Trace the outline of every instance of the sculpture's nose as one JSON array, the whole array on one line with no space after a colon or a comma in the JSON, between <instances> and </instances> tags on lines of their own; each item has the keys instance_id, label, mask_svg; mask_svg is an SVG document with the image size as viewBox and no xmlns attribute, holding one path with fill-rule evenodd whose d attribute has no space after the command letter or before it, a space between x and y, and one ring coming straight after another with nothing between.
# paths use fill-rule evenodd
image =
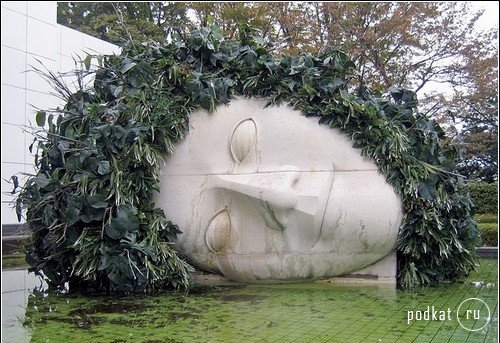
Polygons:
<instances>
[{"instance_id":1,"label":"sculpture's nose","mask_svg":"<svg viewBox=\"0 0 500 343\"><path fill-rule=\"evenodd\" d=\"M295 186L301 177L301 173L294 166L284 166L281 171L247 174L215 175L210 176L207 181L209 188L217 188L231 191L251 198L257 200L265 205L271 213L274 222L279 221L275 215L277 211L284 212L290 210L294 210L299 212L306 216L315 217L320 213L318 212L320 199L319 194L303 194L296 192ZM285 225L279 224L271 228L285 229Z\"/></svg>"},{"instance_id":2,"label":"sculpture's nose","mask_svg":"<svg viewBox=\"0 0 500 343\"><path fill-rule=\"evenodd\" d=\"M281 241L286 251L309 251L319 239L322 226L322 221L330 187L332 173L301 172L294 166L284 166L272 172L247 173L212 175L208 177L206 185L208 189L216 189L231 192L233 196L251 200L260 217L256 222L262 220L268 229L282 231ZM234 209L230 206L218 214L210 221L206 231L206 242L212 252L221 252L231 248L237 241L251 234L250 232L239 232L240 225L232 222L231 213ZM236 207L237 210L245 210L244 207ZM247 228L247 222L242 226ZM237 227L231 228L234 223ZM236 214L235 218L239 218Z\"/></svg>"},{"instance_id":3,"label":"sculpture's nose","mask_svg":"<svg viewBox=\"0 0 500 343\"><path fill-rule=\"evenodd\" d=\"M209 188L220 188L241 194L264 202L272 206L282 209L292 209L296 207L298 198L297 194L293 189L293 185L297 182L300 177L300 172L285 172L283 173L260 173L254 174L220 175L210 176L208 179Z\"/></svg>"}]
</instances>

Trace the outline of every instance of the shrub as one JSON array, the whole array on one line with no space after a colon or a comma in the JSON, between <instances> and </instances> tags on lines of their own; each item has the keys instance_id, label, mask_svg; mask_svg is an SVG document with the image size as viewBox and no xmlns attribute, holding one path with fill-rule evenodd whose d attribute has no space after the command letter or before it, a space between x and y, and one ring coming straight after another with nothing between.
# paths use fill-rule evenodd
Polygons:
<instances>
[{"instance_id":1,"label":"shrub","mask_svg":"<svg viewBox=\"0 0 500 343\"><path fill-rule=\"evenodd\" d=\"M41 111L35 119L46 132L37 136L37 174L29 179L17 198L17 213L25 206L31 238L27 248L27 260L33 271L44 275L50 286L60 288L68 281L71 289L116 292L142 292L168 287L187 287L188 265L179 258L170 243L179 231L152 202L152 194L158 187L157 163L162 157L173 151L175 143L182 139L188 130L188 114L198 108L214 111L218 105L229 102L232 96L241 95L268 98L270 105L287 103L305 115L319 118L319 123L345 132L363 155L371 157L402 198L404 215L397 242L399 284L405 287L457 279L465 276L475 265L474 243L478 231L470 215L471 199L458 193L461 182L455 171L456 150L448 141L439 125L418 111L415 92L393 88L385 95L364 87L353 93L350 82L356 71L354 63L344 52L324 48L317 55L303 54L298 57L274 57L249 28L243 28L239 40L225 40L217 28L201 28L184 37L174 35L171 42L164 45L130 43L122 47L121 55L97 57L99 67L94 71L90 70L92 56L83 60L87 70L95 75L93 87L72 92L54 75L50 77L66 101L65 107L57 111L58 116Z\"/></svg>"},{"instance_id":2,"label":"shrub","mask_svg":"<svg viewBox=\"0 0 500 343\"><path fill-rule=\"evenodd\" d=\"M474 213L498 213L498 183L474 182L470 182L465 186L464 191L469 193L472 201L474 205L473 209Z\"/></svg>"},{"instance_id":3,"label":"shrub","mask_svg":"<svg viewBox=\"0 0 500 343\"><path fill-rule=\"evenodd\" d=\"M496 223L481 223L477 225L480 232L481 237L483 246L498 246L498 224Z\"/></svg>"},{"instance_id":4,"label":"shrub","mask_svg":"<svg viewBox=\"0 0 500 343\"><path fill-rule=\"evenodd\" d=\"M484 213L482 214L478 214L474 215L474 219L475 219L477 223L498 223L498 215L494 213Z\"/></svg>"}]
</instances>

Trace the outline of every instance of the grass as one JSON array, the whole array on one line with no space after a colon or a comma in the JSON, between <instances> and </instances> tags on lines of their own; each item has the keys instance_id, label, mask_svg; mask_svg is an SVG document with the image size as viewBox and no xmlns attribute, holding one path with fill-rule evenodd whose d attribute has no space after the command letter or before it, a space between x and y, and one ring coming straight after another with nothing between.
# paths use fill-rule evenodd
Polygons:
<instances>
[{"instance_id":1,"label":"grass","mask_svg":"<svg viewBox=\"0 0 500 343\"><path fill-rule=\"evenodd\" d=\"M15 254L2 255L2 267L3 269L14 268L27 268L28 266L25 261L25 255L21 253L13 253Z\"/></svg>"},{"instance_id":2,"label":"grass","mask_svg":"<svg viewBox=\"0 0 500 343\"><path fill-rule=\"evenodd\" d=\"M483 259L478 270L470 275L464 282L407 292L379 286L342 286L320 283L269 285L253 285L233 287L197 287L189 294L177 293L154 296L124 297L89 297L64 295L34 296L30 298L26 313L26 324L31 330L31 342L141 342L145 343L162 342L394 342L489 342L495 341L497 329L498 284L497 261ZM493 313L492 321L481 330L474 332L467 331L459 325L456 316L444 321L413 321L408 324L408 310L426 310L429 305L441 310L449 309L455 313L464 299L476 297L484 300ZM476 327L483 324L482 319L467 323Z\"/></svg>"}]
</instances>

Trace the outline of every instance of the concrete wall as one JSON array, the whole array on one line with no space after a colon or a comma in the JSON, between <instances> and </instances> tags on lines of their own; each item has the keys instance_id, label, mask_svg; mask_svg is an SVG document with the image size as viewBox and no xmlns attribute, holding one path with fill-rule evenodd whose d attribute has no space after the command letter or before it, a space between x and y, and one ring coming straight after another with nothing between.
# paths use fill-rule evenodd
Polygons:
<instances>
[{"instance_id":1,"label":"concrete wall","mask_svg":"<svg viewBox=\"0 0 500 343\"><path fill-rule=\"evenodd\" d=\"M31 70L31 66L41 68L39 61L47 68L53 71L68 71L75 68L73 57L80 56L85 57L85 52L106 54L119 53L119 47L66 27L57 24L57 2L50 2L1 1L1 8L1 153L2 225L18 223L15 213L9 204L13 197L9 193L13 186L7 182L15 173L32 173L34 160L28 148L34 138L23 131L23 127L35 124L36 109L48 109L57 107L60 103L59 99L50 94L54 91L45 80ZM16 174L21 180L23 175Z\"/></svg>"}]
</instances>

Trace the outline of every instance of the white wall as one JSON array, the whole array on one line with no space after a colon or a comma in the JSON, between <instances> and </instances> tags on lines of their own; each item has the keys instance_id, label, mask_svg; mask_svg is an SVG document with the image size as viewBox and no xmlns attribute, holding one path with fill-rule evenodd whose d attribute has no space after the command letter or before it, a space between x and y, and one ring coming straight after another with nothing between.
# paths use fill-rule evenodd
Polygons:
<instances>
[{"instance_id":1,"label":"white wall","mask_svg":"<svg viewBox=\"0 0 500 343\"><path fill-rule=\"evenodd\" d=\"M17 220L15 213L9 204L12 199L12 195L4 193L12 191L12 185L7 182L13 174L33 171L33 157L29 153L28 148L33 138L22 130L24 126L34 124L36 108L45 109L56 108L59 104L59 100L50 94L53 90L49 84L31 70L30 66L41 67L37 59L47 68L54 71L68 71L75 68L73 57L80 56L84 58L85 52L106 54L119 53L119 47L66 27L56 24L57 2L1 1L1 154L2 224L16 224ZM23 175L16 174L21 179Z\"/></svg>"}]
</instances>

